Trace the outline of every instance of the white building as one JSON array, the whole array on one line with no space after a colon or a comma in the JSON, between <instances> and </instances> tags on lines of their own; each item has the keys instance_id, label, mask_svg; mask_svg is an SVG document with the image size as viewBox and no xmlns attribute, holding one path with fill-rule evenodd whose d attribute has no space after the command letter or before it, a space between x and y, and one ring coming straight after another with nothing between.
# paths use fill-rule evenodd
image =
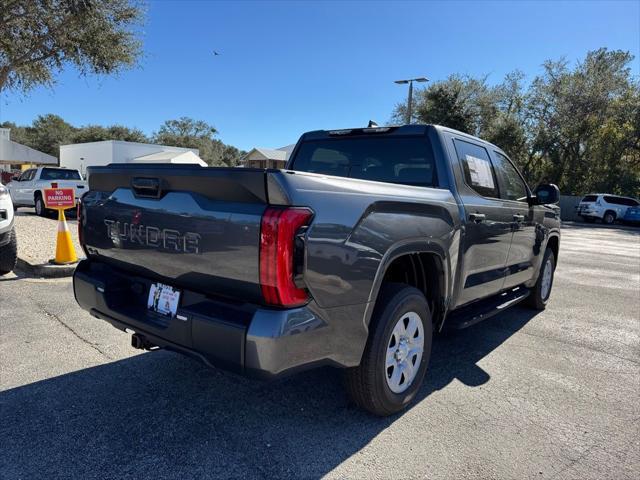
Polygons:
<instances>
[{"instance_id":1,"label":"white building","mask_svg":"<svg viewBox=\"0 0 640 480\"><path fill-rule=\"evenodd\" d=\"M84 177L87 166L101 166L113 163L167 163L208 165L199 157L199 150L187 148L113 140L65 145L60 147L60 166L79 170Z\"/></svg>"},{"instance_id":2,"label":"white building","mask_svg":"<svg viewBox=\"0 0 640 480\"><path fill-rule=\"evenodd\" d=\"M0 170L7 170L11 168L18 169L23 165L57 165L58 159L55 157L18 143L11 140L10 133L10 129L6 128L0 128Z\"/></svg>"}]
</instances>

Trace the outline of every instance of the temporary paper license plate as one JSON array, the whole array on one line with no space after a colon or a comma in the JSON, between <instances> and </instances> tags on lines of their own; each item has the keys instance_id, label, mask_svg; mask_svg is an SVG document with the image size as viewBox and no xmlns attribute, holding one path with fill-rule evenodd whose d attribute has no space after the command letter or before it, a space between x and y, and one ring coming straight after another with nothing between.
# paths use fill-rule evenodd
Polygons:
<instances>
[{"instance_id":1,"label":"temporary paper license plate","mask_svg":"<svg viewBox=\"0 0 640 480\"><path fill-rule=\"evenodd\" d=\"M180 291L170 286L159 283L155 283L150 286L148 301L148 309L158 313L170 316L175 318L180 298Z\"/></svg>"}]
</instances>

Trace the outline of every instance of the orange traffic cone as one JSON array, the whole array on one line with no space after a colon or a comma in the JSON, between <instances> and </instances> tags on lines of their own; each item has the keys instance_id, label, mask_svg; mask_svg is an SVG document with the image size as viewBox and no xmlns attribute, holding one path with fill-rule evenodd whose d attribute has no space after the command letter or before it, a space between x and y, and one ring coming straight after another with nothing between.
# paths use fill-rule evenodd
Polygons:
<instances>
[{"instance_id":1,"label":"orange traffic cone","mask_svg":"<svg viewBox=\"0 0 640 480\"><path fill-rule=\"evenodd\" d=\"M58 209L58 227L57 236L56 251L54 263L59 264L65 264L74 263L78 261L76 253L74 248L70 231L67 224L63 209Z\"/></svg>"}]
</instances>

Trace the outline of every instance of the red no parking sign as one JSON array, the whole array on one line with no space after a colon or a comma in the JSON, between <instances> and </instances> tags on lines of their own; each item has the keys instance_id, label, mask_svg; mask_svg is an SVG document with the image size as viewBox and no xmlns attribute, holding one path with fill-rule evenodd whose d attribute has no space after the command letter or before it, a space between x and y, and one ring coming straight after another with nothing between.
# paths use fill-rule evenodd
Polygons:
<instances>
[{"instance_id":1,"label":"red no parking sign","mask_svg":"<svg viewBox=\"0 0 640 480\"><path fill-rule=\"evenodd\" d=\"M43 190L44 194L44 200L46 208L53 209L67 209L75 206L75 192L73 188L50 188Z\"/></svg>"}]
</instances>

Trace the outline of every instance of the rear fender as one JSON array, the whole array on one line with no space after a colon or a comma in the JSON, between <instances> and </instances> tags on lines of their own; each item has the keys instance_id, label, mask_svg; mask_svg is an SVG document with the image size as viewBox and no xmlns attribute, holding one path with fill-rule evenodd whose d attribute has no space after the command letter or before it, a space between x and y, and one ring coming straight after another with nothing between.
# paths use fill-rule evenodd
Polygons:
<instances>
[{"instance_id":1,"label":"rear fender","mask_svg":"<svg viewBox=\"0 0 640 480\"><path fill-rule=\"evenodd\" d=\"M451 282L452 277L451 272L450 257L447 253L447 249L441 244L431 239L427 240L423 238L410 238L396 243L392 247L388 249L381 261L375 276L364 317L365 326L368 328L383 280L388 268L394 261L402 256L410 254L424 253L433 254L439 259L443 272L444 283L441 286L445 309L448 304L452 287Z\"/></svg>"}]
</instances>

